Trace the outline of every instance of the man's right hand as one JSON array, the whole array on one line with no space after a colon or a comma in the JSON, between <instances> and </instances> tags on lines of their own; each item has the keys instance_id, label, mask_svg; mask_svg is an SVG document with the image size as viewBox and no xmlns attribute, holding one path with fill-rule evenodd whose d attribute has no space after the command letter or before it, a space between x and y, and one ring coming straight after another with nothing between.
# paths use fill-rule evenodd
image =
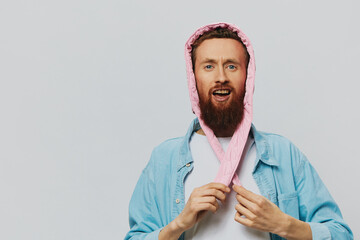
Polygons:
<instances>
[{"instance_id":1,"label":"man's right hand","mask_svg":"<svg viewBox=\"0 0 360 240\"><path fill-rule=\"evenodd\" d=\"M183 210L178 217L163 229L162 230L159 235L159 239L177 239L185 231L193 227L196 223L200 221L207 211L210 211L214 213L218 210L219 206L218 200L224 202L226 198L226 193L231 192L230 188L223 184L219 183L210 183L193 190Z\"/></svg>"},{"instance_id":2,"label":"man's right hand","mask_svg":"<svg viewBox=\"0 0 360 240\"><path fill-rule=\"evenodd\" d=\"M231 191L230 188L223 184L219 183L210 183L193 190L183 210L175 220L179 228L185 231L193 227L196 223L200 221L207 211L210 211L214 213L218 210L219 206L218 200L224 202L226 198L226 194L224 193L229 193Z\"/></svg>"}]
</instances>

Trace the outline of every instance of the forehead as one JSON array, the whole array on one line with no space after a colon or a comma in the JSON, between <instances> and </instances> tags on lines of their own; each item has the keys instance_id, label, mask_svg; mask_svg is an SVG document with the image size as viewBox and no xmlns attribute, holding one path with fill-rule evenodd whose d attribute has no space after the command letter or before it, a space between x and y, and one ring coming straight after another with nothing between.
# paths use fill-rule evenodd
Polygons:
<instances>
[{"instance_id":1,"label":"forehead","mask_svg":"<svg viewBox=\"0 0 360 240\"><path fill-rule=\"evenodd\" d=\"M224 38L214 38L212 39L208 39L201 43L198 47L196 51L196 57L200 62L202 58L203 59L208 58L212 59L223 58L235 58L242 61L245 55L245 50L242 44L238 41L234 39Z\"/></svg>"}]
</instances>

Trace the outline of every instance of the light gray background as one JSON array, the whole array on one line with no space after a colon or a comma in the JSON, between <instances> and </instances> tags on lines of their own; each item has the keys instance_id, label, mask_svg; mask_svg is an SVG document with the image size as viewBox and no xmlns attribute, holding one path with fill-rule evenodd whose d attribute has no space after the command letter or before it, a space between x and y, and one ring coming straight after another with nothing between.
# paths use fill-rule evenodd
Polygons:
<instances>
[{"instance_id":1,"label":"light gray background","mask_svg":"<svg viewBox=\"0 0 360 240\"><path fill-rule=\"evenodd\" d=\"M359 133L359 65L360 45L358 1L315 1L311 0L241 1L136 1L107 0L97 1L74 0L52 1L20 1L0 0L0 9L0 239L8 240L123 239L128 229L128 204L137 180L154 147L166 139L184 135L193 117L188 97L183 49L186 40L194 30L203 25L219 21L235 23L250 37L254 46L257 65L256 86L254 104L254 122L258 129L287 136L308 156L339 205L345 218L359 240Z\"/></svg>"}]
</instances>

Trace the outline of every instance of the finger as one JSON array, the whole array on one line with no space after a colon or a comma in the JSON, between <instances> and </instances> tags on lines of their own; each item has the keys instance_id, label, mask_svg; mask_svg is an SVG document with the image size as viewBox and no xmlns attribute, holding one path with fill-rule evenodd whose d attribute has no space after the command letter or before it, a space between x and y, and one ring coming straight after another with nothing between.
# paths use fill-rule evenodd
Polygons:
<instances>
[{"instance_id":1,"label":"finger","mask_svg":"<svg viewBox=\"0 0 360 240\"><path fill-rule=\"evenodd\" d=\"M219 208L219 204L216 199L215 197L211 196L207 197L201 197L197 199L196 200L197 203L200 204L205 203L209 203L215 206L217 210Z\"/></svg>"},{"instance_id":2,"label":"finger","mask_svg":"<svg viewBox=\"0 0 360 240\"><path fill-rule=\"evenodd\" d=\"M256 216L250 211L242 205L240 204L236 204L235 208L240 215L242 215L251 220L255 220L254 219Z\"/></svg>"},{"instance_id":3,"label":"finger","mask_svg":"<svg viewBox=\"0 0 360 240\"><path fill-rule=\"evenodd\" d=\"M193 211L199 211L198 206L204 204L209 204L213 205L216 209L217 210L220 206L215 197L197 197L199 198L194 198L191 203L191 205L193 209Z\"/></svg>"},{"instance_id":4,"label":"finger","mask_svg":"<svg viewBox=\"0 0 360 240\"><path fill-rule=\"evenodd\" d=\"M203 196L210 195L210 196L214 195L220 200L224 201L225 196L221 195L228 192L230 192L230 188L223 184L219 183L210 183L203 186L196 188L194 188L190 196L190 198L202 197ZM220 191L221 193L222 194L215 192L216 191Z\"/></svg>"},{"instance_id":5,"label":"finger","mask_svg":"<svg viewBox=\"0 0 360 240\"><path fill-rule=\"evenodd\" d=\"M250 191L244 188L243 186L237 185L234 184L233 187L234 191L238 193L240 195L252 202L257 203L262 196L261 196Z\"/></svg>"},{"instance_id":6,"label":"finger","mask_svg":"<svg viewBox=\"0 0 360 240\"><path fill-rule=\"evenodd\" d=\"M211 182L213 183L210 183L204 186L204 187L208 189L210 188L214 188L223 192L227 192L228 193L232 190L229 187L221 183Z\"/></svg>"},{"instance_id":7,"label":"finger","mask_svg":"<svg viewBox=\"0 0 360 240\"><path fill-rule=\"evenodd\" d=\"M203 211L210 211L214 213L217 211L218 207L217 207L211 203L207 202L203 203L201 203L197 205L195 209L197 209L194 211L198 212Z\"/></svg>"},{"instance_id":8,"label":"finger","mask_svg":"<svg viewBox=\"0 0 360 240\"><path fill-rule=\"evenodd\" d=\"M243 197L242 195L238 194L236 196L237 201L242 205L249 210L249 211L254 212L257 207L256 203L254 203Z\"/></svg>"},{"instance_id":9,"label":"finger","mask_svg":"<svg viewBox=\"0 0 360 240\"><path fill-rule=\"evenodd\" d=\"M245 226L250 227L252 226L252 221L249 219L245 217L243 217L238 213L240 212L236 212L234 220Z\"/></svg>"},{"instance_id":10,"label":"finger","mask_svg":"<svg viewBox=\"0 0 360 240\"><path fill-rule=\"evenodd\" d=\"M215 189L206 189L205 191L204 189L203 195L206 196L213 196L217 198L219 200L223 202L226 200L226 196L222 191Z\"/></svg>"}]
</instances>

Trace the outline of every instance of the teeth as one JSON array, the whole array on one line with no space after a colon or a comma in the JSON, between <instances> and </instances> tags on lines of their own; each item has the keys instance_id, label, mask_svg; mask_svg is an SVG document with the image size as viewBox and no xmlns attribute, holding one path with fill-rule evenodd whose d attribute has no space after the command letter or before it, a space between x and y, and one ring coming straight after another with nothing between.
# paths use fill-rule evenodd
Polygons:
<instances>
[{"instance_id":1,"label":"teeth","mask_svg":"<svg viewBox=\"0 0 360 240\"><path fill-rule=\"evenodd\" d=\"M229 94L229 90L217 90L213 93L218 94Z\"/></svg>"}]
</instances>

